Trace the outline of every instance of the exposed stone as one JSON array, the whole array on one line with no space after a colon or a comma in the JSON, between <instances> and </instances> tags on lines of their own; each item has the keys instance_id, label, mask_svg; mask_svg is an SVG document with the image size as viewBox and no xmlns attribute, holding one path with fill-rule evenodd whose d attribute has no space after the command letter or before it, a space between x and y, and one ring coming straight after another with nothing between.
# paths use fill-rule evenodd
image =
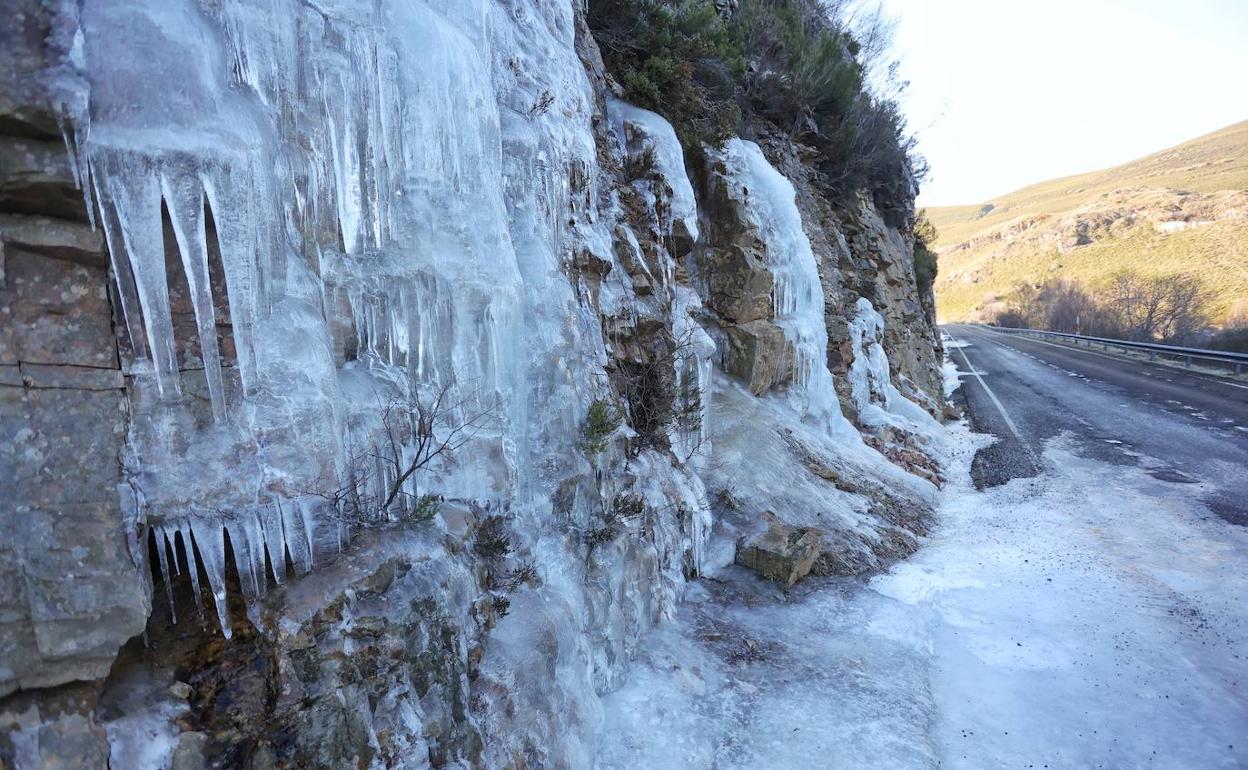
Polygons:
<instances>
[{"instance_id":1,"label":"exposed stone","mask_svg":"<svg viewBox=\"0 0 1248 770\"><path fill-rule=\"evenodd\" d=\"M87 224L44 216L33 216L9 214L0 214L0 241L6 251L15 247L39 255L102 267L106 266L107 262L102 235Z\"/></svg>"},{"instance_id":2,"label":"exposed stone","mask_svg":"<svg viewBox=\"0 0 1248 770\"><path fill-rule=\"evenodd\" d=\"M124 387L124 379L120 370L89 367L81 367L65 365L55 366L32 364L20 364L21 383L30 388L53 388L91 390L101 390L120 389Z\"/></svg>"},{"instance_id":3,"label":"exposed stone","mask_svg":"<svg viewBox=\"0 0 1248 770\"><path fill-rule=\"evenodd\" d=\"M726 330L729 346L722 354L725 368L729 373L742 379L753 394L760 395L765 392L776 382L785 378L784 365L787 345L783 331L771 322L757 319L744 324L729 326Z\"/></svg>"},{"instance_id":4,"label":"exposed stone","mask_svg":"<svg viewBox=\"0 0 1248 770\"><path fill-rule=\"evenodd\" d=\"M747 540L739 546L736 558L737 563L756 571L765 578L791 586L810 573L819 554L822 536L819 530L812 528L795 528L784 525L772 519L766 531ZM770 513L763 516L770 518Z\"/></svg>"},{"instance_id":5,"label":"exposed stone","mask_svg":"<svg viewBox=\"0 0 1248 770\"><path fill-rule=\"evenodd\" d=\"M0 768L7 770L109 770L109 748L104 729L95 721L96 691L95 685L72 685L33 693L19 693L0 701Z\"/></svg>"},{"instance_id":6,"label":"exposed stone","mask_svg":"<svg viewBox=\"0 0 1248 770\"><path fill-rule=\"evenodd\" d=\"M31 0L15 0L0 22L0 200L0 460L0 498L8 503L0 512L0 696L18 689L43 688L106 676L120 646L143 629L150 606L143 581L130 552L119 492L121 451L130 414L118 357L103 238L86 224L87 213L54 112L52 94L71 73L63 67L71 30L61 15L73 9ZM62 693L80 692L71 686L41 694L12 694L4 707L24 701L46 722L37 741L43 767L105 767L108 749L94 723L92 700L78 697L73 709L62 704Z\"/></svg>"},{"instance_id":7,"label":"exposed stone","mask_svg":"<svg viewBox=\"0 0 1248 770\"><path fill-rule=\"evenodd\" d=\"M82 192L76 187L73 172L64 143L59 138L47 140L0 136L0 210L32 215L44 215L85 222L87 218Z\"/></svg>"},{"instance_id":8,"label":"exposed stone","mask_svg":"<svg viewBox=\"0 0 1248 770\"><path fill-rule=\"evenodd\" d=\"M118 360L108 288L108 275L104 269L46 257L10 248L6 254L5 283L0 289L0 363L58 364L117 369Z\"/></svg>"},{"instance_id":9,"label":"exposed stone","mask_svg":"<svg viewBox=\"0 0 1248 770\"><path fill-rule=\"evenodd\" d=\"M205 752L208 741L207 736L199 732L190 731L182 733L178 736L177 743L172 756L170 770L203 770L208 766Z\"/></svg>"}]
</instances>

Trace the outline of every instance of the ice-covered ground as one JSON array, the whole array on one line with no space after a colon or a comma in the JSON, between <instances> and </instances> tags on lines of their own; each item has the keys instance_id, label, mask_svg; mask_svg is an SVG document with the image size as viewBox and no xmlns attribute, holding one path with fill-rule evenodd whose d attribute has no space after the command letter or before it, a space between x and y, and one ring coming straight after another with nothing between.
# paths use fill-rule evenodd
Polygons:
<instances>
[{"instance_id":1,"label":"ice-covered ground","mask_svg":"<svg viewBox=\"0 0 1248 770\"><path fill-rule=\"evenodd\" d=\"M917 555L872 580L824 579L803 582L788 594L737 569L694 587L677 620L654 633L625 687L607 698L599 768L805 768L861 767L1212 768L1248 767L1248 533L1207 514L1186 489L1154 479L1141 470L1108 465L1073 454L1060 438L1046 448L1044 475L975 492L966 469L982 438L962 431L954 448L956 469L939 510L937 528Z\"/></svg>"}]
</instances>

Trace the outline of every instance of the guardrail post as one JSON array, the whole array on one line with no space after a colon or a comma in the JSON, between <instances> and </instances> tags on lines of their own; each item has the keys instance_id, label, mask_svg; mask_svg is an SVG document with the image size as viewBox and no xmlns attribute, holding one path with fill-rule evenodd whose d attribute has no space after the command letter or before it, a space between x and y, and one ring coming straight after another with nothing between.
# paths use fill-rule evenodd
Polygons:
<instances>
[{"instance_id":1,"label":"guardrail post","mask_svg":"<svg viewBox=\"0 0 1248 770\"><path fill-rule=\"evenodd\" d=\"M1191 368L1192 357L1189 355L1186 356L1185 368Z\"/></svg>"},{"instance_id":2,"label":"guardrail post","mask_svg":"<svg viewBox=\"0 0 1248 770\"><path fill-rule=\"evenodd\" d=\"M1235 363L1235 375L1239 377L1242 373L1242 363Z\"/></svg>"},{"instance_id":3,"label":"guardrail post","mask_svg":"<svg viewBox=\"0 0 1248 770\"><path fill-rule=\"evenodd\" d=\"M1155 361L1156 357L1156 352L1150 350L1149 353L1149 361Z\"/></svg>"}]
</instances>

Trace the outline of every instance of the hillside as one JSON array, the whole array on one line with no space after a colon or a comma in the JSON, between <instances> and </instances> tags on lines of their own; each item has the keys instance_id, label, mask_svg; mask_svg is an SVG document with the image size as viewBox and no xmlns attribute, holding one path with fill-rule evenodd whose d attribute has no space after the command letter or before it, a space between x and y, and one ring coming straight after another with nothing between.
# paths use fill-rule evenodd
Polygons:
<instances>
[{"instance_id":1,"label":"hillside","mask_svg":"<svg viewBox=\"0 0 1248 770\"><path fill-rule=\"evenodd\" d=\"M1248 303L1248 120L1118 167L1038 183L980 205L928 208L928 216L938 229L941 272L936 285L941 320L963 320L978 317L1017 282L1068 276L1094 287L1116 270L1128 267L1147 273L1193 272L1214 289L1214 318L1220 322L1232 308Z\"/></svg>"}]
</instances>

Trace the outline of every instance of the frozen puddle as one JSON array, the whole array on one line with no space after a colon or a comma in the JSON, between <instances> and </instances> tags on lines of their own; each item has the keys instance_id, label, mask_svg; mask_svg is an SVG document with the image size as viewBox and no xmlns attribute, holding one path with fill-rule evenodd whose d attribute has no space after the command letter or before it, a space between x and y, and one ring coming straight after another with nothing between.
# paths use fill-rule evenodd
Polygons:
<instances>
[{"instance_id":1,"label":"frozen puddle","mask_svg":"<svg viewBox=\"0 0 1248 770\"><path fill-rule=\"evenodd\" d=\"M975 493L966 475L945 497L937 530L915 557L869 582L828 578L800 583L789 595L740 571L694 587L677 620L647 639L643 654L623 688L606 698L599 768L1043 768L1227 768L1248 766L1248 663L1248 531L1201 515L1185 489L1152 478L1145 472L1076 457L1059 444L1046 452L1048 474Z\"/></svg>"}]
</instances>

